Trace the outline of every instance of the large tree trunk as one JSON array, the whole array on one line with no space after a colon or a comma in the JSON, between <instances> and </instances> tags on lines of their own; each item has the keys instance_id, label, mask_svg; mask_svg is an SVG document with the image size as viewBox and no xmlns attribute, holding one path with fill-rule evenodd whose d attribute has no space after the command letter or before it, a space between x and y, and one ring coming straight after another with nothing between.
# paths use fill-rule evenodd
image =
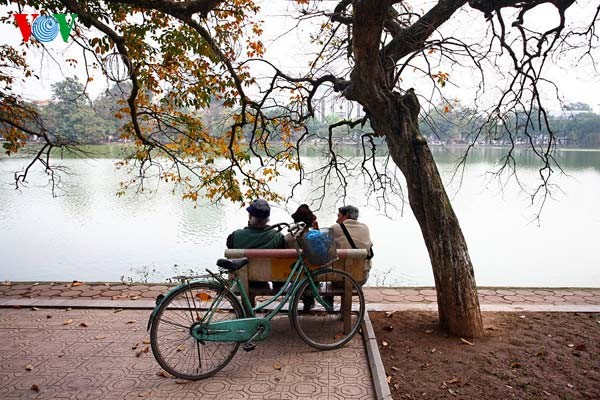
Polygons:
<instances>
[{"instance_id":1,"label":"large tree trunk","mask_svg":"<svg viewBox=\"0 0 600 400\"><path fill-rule=\"evenodd\" d=\"M389 4L385 1L354 1L353 50L355 64L349 85L344 89L344 96L349 99L359 101L368 112L371 125L377 134L385 135L391 156L406 178L410 205L420 226L431 261L436 286L440 325L455 335L473 337L483 336L483 329L473 269L464 237L445 190L435 162L425 139L420 133L418 125L419 103L412 89L403 96L394 91L389 81L390 77L378 52L383 23Z\"/></svg>"},{"instance_id":2,"label":"large tree trunk","mask_svg":"<svg viewBox=\"0 0 600 400\"><path fill-rule=\"evenodd\" d=\"M436 286L440 324L454 334L463 336L476 337L483 335L483 329L473 269L465 239L444 187L435 162L425 139L420 133L418 127L418 101L413 91L409 90L406 94L398 99L398 106L393 112L397 113L399 125L391 129L386 137L390 153L394 161L401 169L406 179L410 205L420 226L431 261Z\"/></svg>"}]
</instances>

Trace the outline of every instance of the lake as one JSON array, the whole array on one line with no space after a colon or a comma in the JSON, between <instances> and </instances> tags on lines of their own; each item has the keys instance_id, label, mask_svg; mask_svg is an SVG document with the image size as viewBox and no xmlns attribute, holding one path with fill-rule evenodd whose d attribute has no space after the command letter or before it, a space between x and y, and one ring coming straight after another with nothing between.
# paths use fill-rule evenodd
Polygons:
<instances>
[{"instance_id":1,"label":"lake","mask_svg":"<svg viewBox=\"0 0 600 400\"><path fill-rule=\"evenodd\" d=\"M119 152L115 151L106 158L61 160L61 164L69 168L70 174L62 178L65 192L53 198L41 172L33 171L28 189L14 190L13 173L25 165L26 159L0 159L0 280L23 281L116 281L123 279L162 281L167 277L190 271L201 272L223 256L227 234L247 222L247 211L234 204L211 205L203 203L196 206L172 194L170 185L162 184L150 193L116 196L120 182L128 178L124 172L114 170ZM578 287L600 287L600 156L600 151L569 150L559 151L557 157L566 173L554 176L553 198L547 200L539 221L535 218L539 209L514 180L501 184L489 175L502 153L502 149L482 148L474 150L460 181L452 178L457 158L464 149L434 147L434 153L468 244L479 286ZM369 285L402 286L433 286L433 278L427 252L419 229L407 203L402 211L388 208L386 216L373 197L367 201L362 181L356 181L350 190L348 202L361 208L360 219L370 226L375 252ZM520 185L532 188L539 184L537 167L530 151L520 150L517 155ZM288 221L290 213L311 194L313 187L305 183L292 201L273 207L271 222ZM333 224L337 215L336 192L327 196L317 215L321 227ZM285 177L275 188L286 194L292 177ZM317 165L319 157L305 157L307 165Z\"/></svg>"}]
</instances>

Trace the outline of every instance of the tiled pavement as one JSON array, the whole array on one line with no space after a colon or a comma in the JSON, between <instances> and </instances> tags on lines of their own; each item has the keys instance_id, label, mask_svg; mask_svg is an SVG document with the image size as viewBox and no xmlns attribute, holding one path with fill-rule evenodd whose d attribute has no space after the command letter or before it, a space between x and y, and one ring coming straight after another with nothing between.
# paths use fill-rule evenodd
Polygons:
<instances>
[{"instance_id":1,"label":"tiled pavement","mask_svg":"<svg viewBox=\"0 0 600 400\"><path fill-rule=\"evenodd\" d=\"M107 283L20 283L0 282L0 305L32 305L41 304L61 306L75 305L90 306L95 305L113 307L143 308L152 306L155 298L168 289L167 285ZM495 288L481 287L478 292L482 309L503 311L512 308L529 308L535 310L541 307L566 310L570 307L583 310L600 307L600 288ZM401 288L365 287L365 296L370 310L389 309L434 309L436 305L436 293L434 288ZM42 299L52 300L51 302L39 303Z\"/></svg>"},{"instance_id":2,"label":"tiled pavement","mask_svg":"<svg viewBox=\"0 0 600 400\"><path fill-rule=\"evenodd\" d=\"M20 398L125 399L139 398L170 399L200 398L205 399L374 399L375 393L364 344L358 335L344 348L328 352L317 351L304 344L296 335L285 316L274 320L273 334L267 341L259 343L255 351L247 353L240 350L229 365L214 377L199 382L185 382L156 375L161 370L150 352L145 352L148 337L145 326L149 312L157 295L168 289L165 285L106 283L0 283L0 399ZM488 310L600 311L600 289L512 288L479 288L481 309ZM369 310L435 309L435 290L431 288L364 288ZM32 389L32 385L37 385L39 392Z\"/></svg>"},{"instance_id":3,"label":"tiled pavement","mask_svg":"<svg viewBox=\"0 0 600 400\"><path fill-rule=\"evenodd\" d=\"M364 344L359 334L344 348L326 352L322 352L305 345L290 327L286 316L274 318L272 336L264 342L258 342L255 351L247 353L240 349L228 366L213 377L200 381L184 381L162 376L160 368L149 349L146 327L148 310L74 309L60 309L2 308L0 314L0 399L197 399L375 399L374 390ZM36 384L39 391L31 389Z\"/></svg>"}]
</instances>

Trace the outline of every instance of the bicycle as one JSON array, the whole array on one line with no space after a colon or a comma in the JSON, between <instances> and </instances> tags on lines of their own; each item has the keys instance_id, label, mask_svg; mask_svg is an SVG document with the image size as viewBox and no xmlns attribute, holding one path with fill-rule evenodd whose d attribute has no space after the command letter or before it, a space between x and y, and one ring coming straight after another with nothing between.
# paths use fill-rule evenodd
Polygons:
<instances>
[{"instance_id":1,"label":"bicycle","mask_svg":"<svg viewBox=\"0 0 600 400\"><path fill-rule=\"evenodd\" d=\"M256 346L254 342L268 338L271 330L271 319L289 303L288 314L292 326L304 342L320 350L336 349L349 342L357 332L364 318L365 308L364 296L360 285L346 272L325 265L311 271L300 252L300 240L304 227L303 223L295 224L279 223L270 228L282 230L285 225L296 240L297 257L285 282L275 295L254 307L250 303L249 297L237 274L238 270L248 264L248 258L218 260L219 274L207 269L208 275L197 277L180 277L181 284L157 298L157 302L148 322L152 351L157 361L165 371L180 379L197 380L212 376L226 366L234 356L242 343L245 351L252 351ZM314 306L311 310L298 309L302 299L314 297ZM266 314L263 318L256 315L261 312ZM344 293L351 293L349 299ZM270 305L275 306L268 311Z\"/></svg>"}]
</instances>

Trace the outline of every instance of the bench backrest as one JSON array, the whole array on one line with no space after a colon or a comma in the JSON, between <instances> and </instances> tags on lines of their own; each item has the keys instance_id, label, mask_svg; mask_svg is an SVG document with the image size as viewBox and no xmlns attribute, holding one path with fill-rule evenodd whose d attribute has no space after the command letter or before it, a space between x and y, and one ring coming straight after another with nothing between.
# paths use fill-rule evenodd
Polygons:
<instances>
[{"instance_id":1,"label":"bench backrest","mask_svg":"<svg viewBox=\"0 0 600 400\"><path fill-rule=\"evenodd\" d=\"M295 249L225 249L225 257L230 258L238 258L245 257L249 258L249 265L241 269L239 275L247 288L247 281L285 281L290 273L290 266L293 265L297 258L297 254ZM340 269L350 273L357 282L362 282L364 279L364 261L367 256L367 250L363 249L338 249L337 252L339 260L333 263L334 268ZM308 266L312 269L317 269L319 266Z\"/></svg>"}]
</instances>

